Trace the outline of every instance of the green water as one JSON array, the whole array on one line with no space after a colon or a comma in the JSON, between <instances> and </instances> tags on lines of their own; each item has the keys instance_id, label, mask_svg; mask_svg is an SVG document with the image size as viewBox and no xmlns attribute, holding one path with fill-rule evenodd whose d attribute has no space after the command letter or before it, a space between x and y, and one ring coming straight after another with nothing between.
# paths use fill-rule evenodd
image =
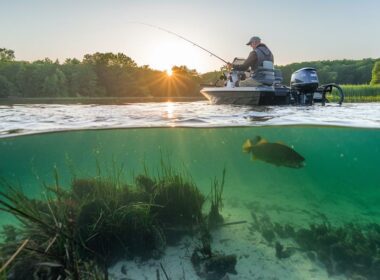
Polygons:
<instances>
[{"instance_id":1,"label":"green water","mask_svg":"<svg viewBox=\"0 0 380 280\"><path fill-rule=\"evenodd\" d=\"M238 258L236 269L238 274L230 279L327 279L345 272L348 279L358 271L363 275L372 275L375 280L380 273L376 252L371 254L370 272L361 272L359 268L350 273L351 261L340 258L340 262L349 264L341 271L329 267L329 259L323 259L323 252L318 254L326 267L308 257L307 253L300 248L287 259L278 259L275 254L274 243L266 238L263 228L258 229L256 215L259 219L262 227L268 218L273 224L290 225L297 230L297 235L311 224L327 223L337 227L353 223L359 225L380 224L380 129L306 126L271 126L266 127L196 128L151 128L78 131L42 134L0 139L0 177L17 185L30 197L43 198L43 184L55 185L54 170L58 171L59 185L69 187L72 177L83 178L96 176L100 170L102 176L112 175L116 167L124 166L123 180L132 184L134 176L143 172L145 166L152 176L156 174L162 160L179 170L187 172L205 195L209 195L212 182L215 176L221 180L222 170L226 167L226 180L224 188L222 214L226 222L246 221L246 223L220 228L212 233L213 239L212 247L228 254L236 254ZM306 159L306 165L299 169L280 167L261 161L251 159L250 155L242 152L243 141L258 135L273 143L279 141L293 148ZM128 276L134 279L155 279L156 268L164 261L175 279L181 279L182 269L186 270L186 279L197 279L191 266L185 243L177 247L168 248L163 258L153 265L142 265L127 261ZM281 238L277 232L277 240L289 248L301 246L291 238ZM0 225L15 223L15 218L0 211ZM109 269L114 279L124 279L118 265ZM204 208L205 214L210 209L207 203ZM359 243L354 252L361 252ZM358 263L363 258L357 257Z\"/></svg>"},{"instance_id":2,"label":"green water","mask_svg":"<svg viewBox=\"0 0 380 280\"><path fill-rule=\"evenodd\" d=\"M24 192L31 196L37 197L41 196L41 186L43 182L50 184L54 183L53 169L57 168L61 185L68 185L73 174L79 177L94 176L97 171L96 162L100 163L102 172L106 172L115 164L125 166L125 180L132 182L133 175L142 172L144 163L153 174L159 166L161 157L170 159L172 165L186 170L205 194L209 193L211 180L216 176L220 177L224 166L227 170L224 196L225 207L244 208L253 203L266 210L273 220L305 225L325 215L333 224L349 222L367 223L380 221L380 130L333 127L324 127L280 126L282 127L206 128L146 128L136 129L77 131L34 135L0 139L0 176L22 186ZM241 148L243 141L258 134L270 142L280 141L292 147L306 159L306 166L300 169L278 167L264 162L251 160L249 155L243 153ZM12 219L1 213L1 225Z\"/></svg>"}]
</instances>

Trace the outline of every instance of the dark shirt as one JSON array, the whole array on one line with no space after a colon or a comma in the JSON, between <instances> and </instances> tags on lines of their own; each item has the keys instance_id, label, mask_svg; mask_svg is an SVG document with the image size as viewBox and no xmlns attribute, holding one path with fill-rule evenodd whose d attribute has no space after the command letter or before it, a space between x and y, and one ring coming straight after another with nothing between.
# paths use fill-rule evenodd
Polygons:
<instances>
[{"instance_id":1,"label":"dark shirt","mask_svg":"<svg viewBox=\"0 0 380 280\"><path fill-rule=\"evenodd\" d=\"M265 56L267 56L267 60L269 60L273 62L273 56L272 54L265 44L259 44L255 49L251 51L248 57L244 62L243 64L239 65L234 65L233 68L234 70L245 71L251 68L251 70L255 71L259 65L258 64L258 57L257 59L256 49L258 49L261 47L262 47L269 51L269 54ZM257 50L257 51L261 51L262 50Z\"/></svg>"}]
</instances>

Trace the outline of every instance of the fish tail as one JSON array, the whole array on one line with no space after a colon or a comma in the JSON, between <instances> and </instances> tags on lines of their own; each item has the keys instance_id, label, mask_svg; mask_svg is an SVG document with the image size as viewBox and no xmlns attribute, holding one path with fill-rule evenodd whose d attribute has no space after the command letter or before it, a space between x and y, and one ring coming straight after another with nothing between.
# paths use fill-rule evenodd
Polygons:
<instances>
[{"instance_id":1,"label":"fish tail","mask_svg":"<svg viewBox=\"0 0 380 280\"><path fill-rule=\"evenodd\" d=\"M249 139L247 139L244 143L242 147L243 152L247 153L251 152L253 146L251 140Z\"/></svg>"}]
</instances>

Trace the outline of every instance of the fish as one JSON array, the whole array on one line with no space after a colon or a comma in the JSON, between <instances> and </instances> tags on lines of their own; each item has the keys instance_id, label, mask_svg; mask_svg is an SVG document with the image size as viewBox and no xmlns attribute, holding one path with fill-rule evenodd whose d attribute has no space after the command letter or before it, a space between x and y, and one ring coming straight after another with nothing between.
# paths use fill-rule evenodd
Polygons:
<instances>
[{"instance_id":1,"label":"fish","mask_svg":"<svg viewBox=\"0 0 380 280\"><path fill-rule=\"evenodd\" d=\"M281 142L273 143L268 142L268 141L260 136L257 136L252 139L247 139L242 146L243 152L252 154L252 160L258 160L278 166L282 166L290 168L301 168L305 166L305 158L297 152L292 148Z\"/></svg>"}]
</instances>

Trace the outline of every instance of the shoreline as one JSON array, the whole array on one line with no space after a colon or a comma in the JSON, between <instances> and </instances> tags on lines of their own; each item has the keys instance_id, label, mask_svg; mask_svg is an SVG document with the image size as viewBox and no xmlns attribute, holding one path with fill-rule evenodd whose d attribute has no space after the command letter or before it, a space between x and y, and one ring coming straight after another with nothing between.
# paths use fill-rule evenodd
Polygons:
<instances>
[{"instance_id":1,"label":"shoreline","mask_svg":"<svg viewBox=\"0 0 380 280\"><path fill-rule=\"evenodd\" d=\"M54 98L48 97L38 98L26 98L14 97L0 98L0 105L32 104L88 104L111 105L122 105L128 103L138 103L161 102L183 102L204 101L208 100L202 96L196 97L76 97Z\"/></svg>"}]
</instances>

